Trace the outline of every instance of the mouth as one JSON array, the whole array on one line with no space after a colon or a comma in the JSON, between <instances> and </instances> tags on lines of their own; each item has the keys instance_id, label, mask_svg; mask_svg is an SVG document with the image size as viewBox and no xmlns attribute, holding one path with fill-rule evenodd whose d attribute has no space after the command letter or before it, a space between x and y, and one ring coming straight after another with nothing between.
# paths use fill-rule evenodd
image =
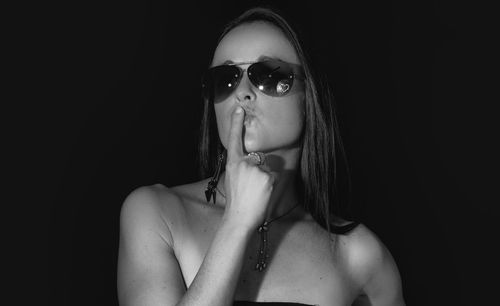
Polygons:
<instances>
[{"instance_id":1,"label":"mouth","mask_svg":"<svg viewBox=\"0 0 500 306\"><path fill-rule=\"evenodd\" d=\"M255 116L251 114L247 114L246 116L245 114L244 124L247 125L251 125L251 123L255 120Z\"/></svg>"}]
</instances>

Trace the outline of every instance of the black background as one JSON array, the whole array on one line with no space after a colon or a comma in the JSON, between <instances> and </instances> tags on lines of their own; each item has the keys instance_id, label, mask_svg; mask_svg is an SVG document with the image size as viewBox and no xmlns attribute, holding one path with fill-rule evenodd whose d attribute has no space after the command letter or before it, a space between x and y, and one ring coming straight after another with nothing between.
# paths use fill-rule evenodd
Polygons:
<instances>
[{"instance_id":1,"label":"black background","mask_svg":"<svg viewBox=\"0 0 500 306\"><path fill-rule=\"evenodd\" d=\"M120 207L125 197L136 187L157 183L172 186L197 180L196 149L201 113L199 82L222 26L245 9L263 1L214 1L204 4L187 1L116 2L51 5L39 14L36 7L30 7L31 14L39 18L17 23L31 34L18 38L29 45L22 53L33 60L33 77L26 81L37 85L22 87L27 99L19 99L19 124L7 130L19 151L16 155L14 183L21 190L15 194L23 217L14 221L13 232L23 234L11 247L20 261L14 282L21 285L20 304L29 299L53 305L116 305L116 269ZM495 102L500 101L495 93L494 43L498 39L493 26L493 11L477 3L473 6L452 1L335 1L328 7L321 1L304 1L300 4L277 0L274 5L300 24L314 53L335 90L341 127L353 176L353 204L361 220L381 238L393 254L401 273L407 305L481 305L491 301L496 287L489 276L496 257L492 254L494 219L493 207L499 203L496 193L498 162Z\"/></svg>"}]
</instances>

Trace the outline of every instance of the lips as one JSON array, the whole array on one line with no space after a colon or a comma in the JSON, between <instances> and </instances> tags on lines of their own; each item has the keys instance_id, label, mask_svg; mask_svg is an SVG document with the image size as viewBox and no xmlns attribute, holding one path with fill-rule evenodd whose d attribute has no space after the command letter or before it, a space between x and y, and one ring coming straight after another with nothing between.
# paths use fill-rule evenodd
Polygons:
<instances>
[{"instance_id":1,"label":"lips","mask_svg":"<svg viewBox=\"0 0 500 306\"><path fill-rule=\"evenodd\" d=\"M246 124L250 124L255 118L255 116L251 114L246 114L248 115L245 115L244 123Z\"/></svg>"}]
</instances>

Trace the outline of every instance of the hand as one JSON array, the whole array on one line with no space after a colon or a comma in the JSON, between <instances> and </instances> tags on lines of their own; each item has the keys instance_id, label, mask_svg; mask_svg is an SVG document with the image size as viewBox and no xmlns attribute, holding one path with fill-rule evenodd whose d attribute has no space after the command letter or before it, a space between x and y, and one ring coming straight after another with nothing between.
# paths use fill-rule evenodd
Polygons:
<instances>
[{"instance_id":1,"label":"hand","mask_svg":"<svg viewBox=\"0 0 500 306\"><path fill-rule=\"evenodd\" d=\"M239 225L254 228L263 222L270 197L273 189L274 177L268 170L265 165L257 166L253 158L246 156L243 151L242 137L242 133L244 118L244 111L239 105L232 114L231 121L231 126L228 143L224 185L226 193L226 199L225 218ZM236 112L239 108L240 113Z\"/></svg>"}]
</instances>

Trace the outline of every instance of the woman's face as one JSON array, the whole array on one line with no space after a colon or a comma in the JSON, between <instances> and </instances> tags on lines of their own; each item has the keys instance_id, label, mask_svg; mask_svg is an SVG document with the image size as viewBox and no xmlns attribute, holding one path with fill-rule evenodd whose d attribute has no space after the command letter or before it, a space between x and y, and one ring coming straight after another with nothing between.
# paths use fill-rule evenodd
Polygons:
<instances>
[{"instance_id":1,"label":"woman's face","mask_svg":"<svg viewBox=\"0 0 500 306\"><path fill-rule=\"evenodd\" d=\"M273 97L264 94L251 83L245 71L237 87L229 97L219 103L214 104L218 129L222 144L227 148L229 132L231 125L231 115L237 106L241 105L245 111L245 119L243 129L243 140L245 153L259 151L268 153L299 146L304 117L303 112L303 107L304 94L302 88L303 86L299 80L294 80L292 89L287 95L280 97ZM298 57L293 47L280 30L271 24L263 22L255 22L237 26L225 36L216 49L211 67L231 63L255 62L267 58L277 59L294 64L300 64ZM238 65L243 69L247 69L250 64Z\"/></svg>"}]
</instances>

